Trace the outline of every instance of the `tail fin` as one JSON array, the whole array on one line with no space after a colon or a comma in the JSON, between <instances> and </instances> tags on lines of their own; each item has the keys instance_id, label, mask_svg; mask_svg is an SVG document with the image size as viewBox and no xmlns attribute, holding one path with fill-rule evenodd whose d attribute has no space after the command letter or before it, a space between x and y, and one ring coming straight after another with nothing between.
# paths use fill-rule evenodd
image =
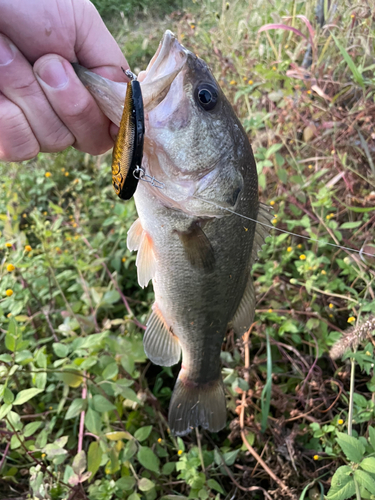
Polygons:
<instances>
[{"instance_id":1,"label":"tail fin","mask_svg":"<svg viewBox=\"0 0 375 500\"><path fill-rule=\"evenodd\" d=\"M172 434L180 436L188 434L195 427L200 426L212 432L217 432L225 426L226 422L226 403L223 383L221 378L205 384L196 384L189 380L178 378L172 396L169 412L169 423Z\"/></svg>"}]
</instances>

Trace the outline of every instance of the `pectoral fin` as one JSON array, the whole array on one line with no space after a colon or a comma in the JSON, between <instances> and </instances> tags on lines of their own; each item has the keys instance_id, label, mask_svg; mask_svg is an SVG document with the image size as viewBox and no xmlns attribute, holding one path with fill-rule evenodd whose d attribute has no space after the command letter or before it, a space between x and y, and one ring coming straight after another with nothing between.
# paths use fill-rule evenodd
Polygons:
<instances>
[{"instance_id":1,"label":"pectoral fin","mask_svg":"<svg viewBox=\"0 0 375 500\"><path fill-rule=\"evenodd\" d=\"M193 223L187 231L176 231L182 244L187 257L192 266L203 269L208 272L213 270L215 262L214 250L210 242L202 228L199 221Z\"/></svg>"},{"instance_id":2,"label":"pectoral fin","mask_svg":"<svg viewBox=\"0 0 375 500\"><path fill-rule=\"evenodd\" d=\"M147 323L147 328L143 339L144 349L147 356L154 364L165 366L171 366L175 364L180 360L181 354L181 348L177 337L173 333L155 303L150 317Z\"/></svg>"}]
</instances>

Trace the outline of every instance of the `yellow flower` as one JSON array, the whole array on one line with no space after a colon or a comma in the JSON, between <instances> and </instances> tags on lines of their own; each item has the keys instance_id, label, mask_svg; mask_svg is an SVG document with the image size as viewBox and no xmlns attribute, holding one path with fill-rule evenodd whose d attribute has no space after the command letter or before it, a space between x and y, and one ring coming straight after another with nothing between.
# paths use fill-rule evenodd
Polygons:
<instances>
[{"instance_id":1,"label":"yellow flower","mask_svg":"<svg viewBox=\"0 0 375 500\"><path fill-rule=\"evenodd\" d=\"M46 457L46 454L44 453L42 453L41 457L44 458Z\"/></svg>"},{"instance_id":2,"label":"yellow flower","mask_svg":"<svg viewBox=\"0 0 375 500\"><path fill-rule=\"evenodd\" d=\"M272 307L271 309L270 307L268 310L268 313L272 313L273 311Z\"/></svg>"},{"instance_id":3,"label":"yellow flower","mask_svg":"<svg viewBox=\"0 0 375 500\"><path fill-rule=\"evenodd\" d=\"M313 165L309 164L311 165L308 165L308 168L311 169L313 168Z\"/></svg>"},{"instance_id":4,"label":"yellow flower","mask_svg":"<svg viewBox=\"0 0 375 500\"><path fill-rule=\"evenodd\" d=\"M327 274L325 270L322 270L321 273L322 275L326 275Z\"/></svg>"},{"instance_id":5,"label":"yellow flower","mask_svg":"<svg viewBox=\"0 0 375 500\"><path fill-rule=\"evenodd\" d=\"M300 260L306 260L306 255L305 254L301 254L299 257Z\"/></svg>"},{"instance_id":6,"label":"yellow flower","mask_svg":"<svg viewBox=\"0 0 375 500\"><path fill-rule=\"evenodd\" d=\"M191 24L191 29L194 29L195 27L195 25L193 24Z\"/></svg>"},{"instance_id":7,"label":"yellow flower","mask_svg":"<svg viewBox=\"0 0 375 500\"><path fill-rule=\"evenodd\" d=\"M162 438L158 438L158 442L159 444L162 443Z\"/></svg>"},{"instance_id":8,"label":"yellow flower","mask_svg":"<svg viewBox=\"0 0 375 500\"><path fill-rule=\"evenodd\" d=\"M290 48L289 47L289 45L287 44L283 47L286 49Z\"/></svg>"},{"instance_id":9,"label":"yellow flower","mask_svg":"<svg viewBox=\"0 0 375 500\"><path fill-rule=\"evenodd\" d=\"M12 317L12 313L10 313L6 316L9 318Z\"/></svg>"},{"instance_id":10,"label":"yellow flower","mask_svg":"<svg viewBox=\"0 0 375 500\"><path fill-rule=\"evenodd\" d=\"M57 252L61 251L60 247L55 247L55 249Z\"/></svg>"},{"instance_id":11,"label":"yellow flower","mask_svg":"<svg viewBox=\"0 0 375 500\"><path fill-rule=\"evenodd\" d=\"M27 214L24 213L22 216L23 218L27 218Z\"/></svg>"},{"instance_id":12,"label":"yellow flower","mask_svg":"<svg viewBox=\"0 0 375 500\"><path fill-rule=\"evenodd\" d=\"M12 246L13 245L9 242L8 242L4 245L8 248L11 248Z\"/></svg>"},{"instance_id":13,"label":"yellow flower","mask_svg":"<svg viewBox=\"0 0 375 500\"><path fill-rule=\"evenodd\" d=\"M248 84L251 85L253 84L253 80L248 80Z\"/></svg>"},{"instance_id":14,"label":"yellow flower","mask_svg":"<svg viewBox=\"0 0 375 500\"><path fill-rule=\"evenodd\" d=\"M333 314L329 314L329 318L333 318L334 317Z\"/></svg>"},{"instance_id":15,"label":"yellow flower","mask_svg":"<svg viewBox=\"0 0 375 500\"><path fill-rule=\"evenodd\" d=\"M289 144L293 144L294 142L294 140L289 140Z\"/></svg>"},{"instance_id":16,"label":"yellow flower","mask_svg":"<svg viewBox=\"0 0 375 500\"><path fill-rule=\"evenodd\" d=\"M277 218L274 218L272 221L273 224L276 224L277 222Z\"/></svg>"},{"instance_id":17,"label":"yellow flower","mask_svg":"<svg viewBox=\"0 0 375 500\"><path fill-rule=\"evenodd\" d=\"M73 222L72 225L73 228L76 228L77 227L77 223L75 222Z\"/></svg>"},{"instance_id":18,"label":"yellow flower","mask_svg":"<svg viewBox=\"0 0 375 500\"><path fill-rule=\"evenodd\" d=\"M274 206L275 205L275 201L273 200L271 200L270 203L271 206Z\"/></svg>"},{"instance_id":19,"label":"yellow flower","mask_svg":"<svg viewBox=\"0 0 375 500\"><path fill-rule=\"evenodd\" d=\"M65 172L65 168L61 168L61 172Z\"/></svg>"},{"instance_id":20,"label":"yellow flower","mask_svg":"<svg viewBox=\"0 0 375 500\"><path fill-rule=\"evenodd\" d=\"M335 150L333 150L335 149L331 150L331 155L334 155L335 154Z\"/></svg>"},{"instance_id":21,"label":"yellow flower","mask_svg":"<svg viewBox=\"0 0 375 500\"><path fill-rule=\"evenodd\" d=\"M348 318L347 322L350 323L351 323L355 322L355 318L356 317L352 316Z\"/></svg>"},{"instance_id":22,"label":"yellow flower","mask_svg":"<svg viewBox=\"0 0 375 500\"><path fill-rule=\"evenodd\" d=\"M298 244L297 247L299 249L303 248L302 247L302 244Z\"/></svg>"},{"instance_id":23,"label":"yellow flower","mask_svg":"<svg viewBox=\"0 0 375 500\"><path fill-rule=\"evenodd\" d=\"M77 177L74 181L74 183L78 183L79 181L79 180Z\"/></svg>"},{"instance_id":24,"label":"yellow flower","mask_svg":"<svg viewBox=\"0 0 375 500\"><path fill-rule=\"evenodd\" d=\"M319 456L318 455L314 455L313 458L316 462L319 458Z\"/></svg>"},{"instance_id":25,"label":"yellow flower","mask_svg":"<svg viewBox=\"0 0 375 500\"><path fill-rule=\"evenodd\" d=\"M25 247L25 251L27 252L31 252L32 251L32 247L30 245L26 245Z\"/></svg>"},{"instance_id":26,"label":"yellow flower","mask_svg":"<svg viewBox=\"0 0 375 500\"><path fill-rule=\"evenodd\" d=\"M276 66L273 66L272 69L274 71L276 71L277 70Z\"/></svg>"},{"instance_id":27,"label":"yellow flower","mask_svg":"<svg viewBox=\"0 0 375 500\"><path fill-rule=\"evenodd\" d=\"M343 419L339 419L338 422L339 425L341 425L345 422L344 421Z\"/></svg>"},{"instance_id":28,"label":"yellow flower","mask_svg":"<svg viewBox=\"0 0 375 500\"><path fill-rule=\"evenodd\" d=\"M44 216L47 216L48 214L47 210L46 212L45 210L43 213Z\"/></svg>"},{"instance_id":29,"label":"yellow flower","mask_svg":"<svg viewBox=\"0 0 375 500\"><path fill-rule=\"evenodd\" d=\"M350 16L352 19L355 18L355 14L351 14L351 16Z\"/></svg>"},{"instance_id":30,"label":"yellow flower","mask_svg":"<svg viewBox=\"0 0 375 500\"><path fill-rule=\"evenodd\" d=\"M333 307L335 306L331 303L330 302L328 307L331 309L335 308Z\"/></svg>"},{"instance_id":31,"label":"yellow flower","mask_svg":"<svg viewBox=\"0 0 375 500\"><path fill-rule=\"evenodd\" d=\"M49 410L52 410L54 408L51 406L49 406Z\"/></svg>"},{"instance_id":32,"label":"yellow flower","mask_svg":"<svg viewBox=\"0 0 375 500\"><path fill-rule=\"evenodd\" d=\"M8 297L12 296L14 292L12 291L14 290L8 289L7 289L5 293Z\"/></svg>"},{"instance_id":33,"label":"yellow flower","mask_svg":"<svg viewBox=\"0 0 375 500\"><path fill-rule=\"evenodd\" d=\"M45 178L46 176L47 178L51 176L52 175L51 172L46 172L45 174Z\"/></svg>"},{"instance_id":34,"label":"yellow flower","mask_svg":"<svg viewBox=\"0 0 375 500\"><path fill-rule=\"evenodd\" d=\"M180 457L183 453L183 450L178 450L178 452L177 452Z\"/></svg>"},{"instance_id":35,"label":"yellow flower","mask_svg":"<svg viewBox=\"0 0 375 500\"><path fill-rule=\"evenodd\" d=\"M287 252L292 252L293 249L290 245L287 249Z\"/></svg>"},{"instance_id":36,"label":"yellow flower","mask_svg":"<svg viewBox=\"0 0 375 500\"><path fill-rule=\"evenodd\" d=\"M311 95L312 91L310 89L309 91L308 89L307 94Z\"/></svg>"},{"instance_id":37,"label":"yellow flower","mask_svg":"<svg viewBox=\"0 0 375 500\"><path fill-rule=\"evenodd\" d=\"M123 257L122 260L122 262L126 262L127 259L125 258L127 257Z\"/></svg>"},{"instance_id":38,"label":"yellow flower","mask_svg":"<svg viewBox=\"0 0 375 500\"><path fill-rule=\"evenodd\" d=\"M65 176L69 176L69 172L65 172Z\"/></svg>"},{"instance_id":39,"label":"yellow flower","mask_svg":"<svg viewBox=\"0 0 375 500\"><path fill-rule=\"evenodd\" d=\"M14 265L10 263L10 264L7 265L7 271L10 272L14 271L15 270L15 266Z\"/></svg>"},{"instance_id":40,"label":"yellow flower","mask_svg":"<svg viewBox=\"0 0 375 500\"><path fill-rule=\"evenodd\" d=\"M236 81L235 80L231 80L230 83L230 85L235 85L236 83Z\"/></svg>"}]
</instances>

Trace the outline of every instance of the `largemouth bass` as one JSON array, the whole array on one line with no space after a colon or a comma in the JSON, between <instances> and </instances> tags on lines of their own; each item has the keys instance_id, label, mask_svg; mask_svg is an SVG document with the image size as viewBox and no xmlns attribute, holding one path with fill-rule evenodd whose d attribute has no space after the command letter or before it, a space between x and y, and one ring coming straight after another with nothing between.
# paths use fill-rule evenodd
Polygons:
<instances>
[{"instance_id":1,"label":"largemouth bass","mask_svg":"<svg viewBox=\"0 0 375 500\"><path fill-rule=\"evenodd\" d=\"M139 217L128 232L128 249L138 251L136 262L139 285L144 287L152 280L155 293L155 300L144 337L145 353L157 365L170 366L178 363L182 355L182 365L172 396L169 412L170 430L177 435L187 434L192 428L200 426L211 431L218 431L226 425L226 404L221 372L220 356L222 343L229 327L241 335L250 327L254 316L254 289L250 270L268 231L257 221L269 224L270 216L267 209L259 203L256 165L248 138L233 110L205 62L181 45L171 32L167 30L156 53L145 71L139 74L143 96L145 124L143 167L146 174L159 180L159 188L152 182L140 182L134 196ZM126 85L112 82L79 67L77 74L96 99L104 113L118 126L121 119ZM254 220L246 221L236 216L234 211Z\"/></svg>"}]
</instances>

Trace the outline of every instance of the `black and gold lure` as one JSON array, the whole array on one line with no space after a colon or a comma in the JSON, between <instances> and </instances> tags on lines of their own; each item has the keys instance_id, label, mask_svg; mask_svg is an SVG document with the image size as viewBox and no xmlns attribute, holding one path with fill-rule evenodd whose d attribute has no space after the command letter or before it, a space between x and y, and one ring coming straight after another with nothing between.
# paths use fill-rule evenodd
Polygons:
<instances>
[{"instance_id":1,"label":"black and gold lure","mask_svg":"<svg viewBox=\"0 0 375 500\"><path fill-rule=\"evenodd\" d=\"M143 102L140 84L130 72L126 72L127 76L131 75L134 77L127 86L123 112L120 124L119 132L116 139L112 159L112 184L117 195L124 200L129 200L135 193L142 170L141 167L143 152L144 132L144 119Z\"/></svg>"}]
</instances>

